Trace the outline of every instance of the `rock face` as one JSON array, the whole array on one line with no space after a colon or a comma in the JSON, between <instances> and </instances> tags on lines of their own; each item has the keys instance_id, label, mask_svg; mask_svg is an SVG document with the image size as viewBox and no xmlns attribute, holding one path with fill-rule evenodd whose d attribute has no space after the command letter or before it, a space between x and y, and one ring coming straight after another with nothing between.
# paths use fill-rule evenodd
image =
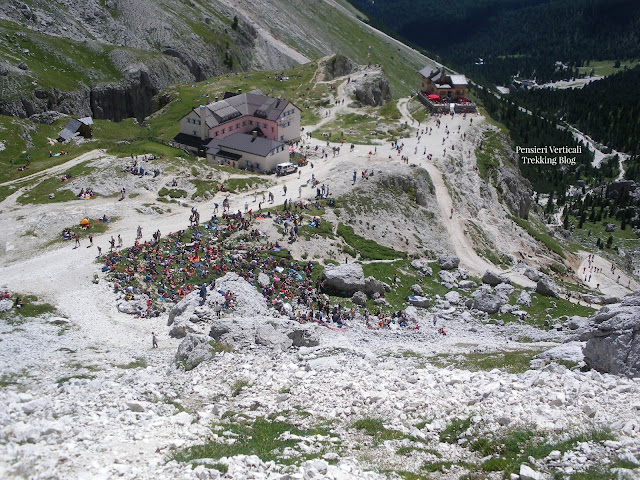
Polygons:
<instances>
[{"instance_id":1,"label":"rock face","mask_svg":"<svg viewBox=\"0 0 640 480\"><path fill-rule=\"evenodd\" d=\"M458 257L454 255L447 254L439 257L438 262L441 269L447 270L451 270L458 267L460 261Z\"/></svg>"},{"instance_id":2,"label":"rock face","mask_svg":"<svg viewBox=\"0 0 640 480\"><path fill-rule=\"evenodd\" d=\"M502 276L496 272L489 270L487 270L484 274L482 278L482 282L493 286L497 285L501 283L510 283L510 280Z\"/></svg>"},{"instance_id":3,"label":"rock face","mask_svg":"<svg viewBox=\"0 0 640 480\"><path fill-rule=\"evenodd\" d=\"M633 377L640 377L640 290L625 296L619 304L604 307L589 319L591 326L590 330L580 336L581 340L586 342L584 349L585 361L588 366L599 371Z\"/></svg>"},{"instance_id":4,"label":"rock face","mask_svg":"<svg viewBox=\"0 0 640 480\"><path fill-rule=\"evenodd\" d=\"M355 263L350 264L330 265L325 267L325 289L331 293L351 295L358 291L364 291L365 287L365 280L362 265Z\"/></svg>"}]
</instances>

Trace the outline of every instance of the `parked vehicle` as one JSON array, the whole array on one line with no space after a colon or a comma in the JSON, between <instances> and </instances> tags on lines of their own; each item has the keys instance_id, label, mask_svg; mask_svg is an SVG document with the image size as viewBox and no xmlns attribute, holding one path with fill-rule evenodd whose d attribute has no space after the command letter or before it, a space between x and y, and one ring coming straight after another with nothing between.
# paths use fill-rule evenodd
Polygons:
<instances>
[{"instance_id":1,"label":"parked vehicle","mask_svg":"<svg viewBox=\"0 0 640 480\"><path fill-rule=\"evenodd\" d=\"M277 165L276 168L276 175L278 176L282 176L294 173L298 170L298 167L289 162L285 162L287 163L282 163Z\"/></svg>"}]
</instances>

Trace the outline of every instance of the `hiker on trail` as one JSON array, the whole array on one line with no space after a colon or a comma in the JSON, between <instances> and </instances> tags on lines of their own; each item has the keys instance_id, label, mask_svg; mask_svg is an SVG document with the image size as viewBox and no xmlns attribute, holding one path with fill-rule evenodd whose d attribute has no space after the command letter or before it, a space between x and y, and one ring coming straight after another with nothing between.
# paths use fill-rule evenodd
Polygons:
<instances>
[{"instance_id":1,"label":"hiker on trail","mask_svg":"<svg viewBox=\"0 0 640 480\"><path fill-rule=\"evenodd\" d=\"M136 239L138 240L142 238L142 228L143 227L139 226L137 228L137 237Z\"/></svg>"},{"instance_id":2,"label":"hiker on trail","mask_svg":"<svg viewBox=\"0 0 640 480\"><path fill-rule=\"evenodd\" d=\"M74 234L75 243L75 247L73 248L76 248L80 246L79 236L76 232L76 234Z\"/></svg>"},{"instance_id":3,"label":"hiker on trail","mask_svg":"<svg viewBox=\"0 0 640 480\"><path fill-rule=\"evenodd\" d=\"M91 233L88 237L90 242L90 245L86 248L89 248L93 246L93 236Z\"/></svg>"},{"instance_id":4,"label":"hiker on trail","mask_svg":"<svg viewBox=\"0 0 640 480\"><path fill-rule=\"evenodd\" d=\"M109 242L110 244L110 251L112 251L115 247L115 240L113 236L111 236L111 238Z\"/></svg>"},{"instance_id":5,"label":"hiker on trail","mask_svg":"<svg viewBox=\"0 0 640 480\"><path fill-rule=\"evenodd\" d=\"M283 185L283 190L284 192L283 196L286 196L287 190L287 186L285 185Z\"/></svg>"},{"instance_id":6,"label":"hiker on trail","mask_svg":"<svg viewBox=\"0 0 640 480\"><path fill-rule=\"evenodd\" d=\"M356 183L357 175L356 171L354 171L353 174L353 180L352 185L354 185Z\"/></svg>"},{"instance_id":7,"label":"hiker on trail","mask_svg":"<svg viewBox=\"0 0 640 480\"><path fill-rule=\"evenodd\" d=\"M299 198L301 198L302 188L302 186L299 186Z\"/></svg>"},{"instance_id":8,"label":"hiker on trail","mask_svg":"<svg viewBox=\"0 0 640 480\"><path fill-rule=\"evenodd\" d=\"M201 299L201 301L200 305L204 305L207 295L207 288L205 283L203 283L200 289L199 295Z\"/></svg>"},{"instance_id":9,"label":"hiker on trail","mask_svg":"<svg viewBox=\"0 0 640 480\"><path fill-rule=\"evenodd\" d=\"M118 247L122 247L123 243L123 241L120 234L119 233L117 237L118 239Z\"/></svg>"},{"instance_id":10,"label":"hiker on trail","mask_svg":"<svg viewBox=\"0 0 640 480\"><path fill-rule=\"evenodd\" d=\"M158 344L157 337L155 333L156 332L152 332L152 348L158 348Z\"/></svg>"}]
</instances>

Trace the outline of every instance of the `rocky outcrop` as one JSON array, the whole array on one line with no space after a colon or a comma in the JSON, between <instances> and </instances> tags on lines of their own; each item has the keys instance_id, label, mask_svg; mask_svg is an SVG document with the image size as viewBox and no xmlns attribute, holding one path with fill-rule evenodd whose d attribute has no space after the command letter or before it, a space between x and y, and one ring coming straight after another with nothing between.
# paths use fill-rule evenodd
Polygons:
<instances>
[{"instance_id":1,"label":"rocky outcrop","mask_svg":"<svg viewBox=\"0 0 640 480\"><path fill-rule=\"evenodd\" d=\"M326 291L336 294L344 294L351 295L358 291L364 291L365 287L365 280L362 265L355 263L350 264L330 265L325 267L324 273L325 277L324 283Z\"/></svg>"},{"instance_id":2,"label":"rocky outcrop","mask_svg":"<svg viewBox=\"0 0 640 480\"><path fill-rule=\"evenodd\" d=\"M407 300L409 304L416 307L427 308L431 305L431 300L423 296L415 295L417 296L412 296L408 297L408 300Z\"/></svg>"},{"instance_id":3,"label":"rocky outcrop","mask_svg":"<svg viewBox=\"0 0 640 480\"><path fill-rule=\"evenodd\" d=\"M478 310L491 314L497 313L499 310L502 302L499 296L495 295L485 292L481 292L473 298L472 308Z\"/></svg>"},{"instance_id":4,"label":"rocky outcrop","mask_svg":"<svg viewBox=\"0 0 640 480\"><path fill-rule=\"evenodd\" d=\"M320 345L320 338L313 325L304 325L297 322L278 318L260 316L262 317L238 317L220 320L213 323L209 332L209 336L218 342L230 345L237 349L241 349L256 345L262 345L278 351L283 351L293 347L308 347Z\"/></svg>"},{"instance_id":5,"label":"rocky outcrop","mask_svg":"<svg viewBox=\"0 0 640 480\"><path fill-rule=\"evenodd\" d=\"M542 278L537 282L536 287L536 293L540 294L544 296L552 297L556 298L559 296L557 287L550 279L546 278Z\"/></svg>"},{"instance_id":6,"label":"rocky outcrop","mask_svg":"<svg viewBox=\"0 0 640 480\"><path fill-rule=\"evenodd\" d=\"M322 64L323 68L323 72L326 80L330 80L350 74L354 69L354 63L347 57L340 54L336 54L328 59Z\"/></svg>"},{"instance_id":7,"label":"rocky outcrop","mask_svg":"<svg viewBox=\"0 0 640 480\"><path fill-rule=\"evenodd\" d=\"M392 100L391 90L387 79L382 73L378 76L367 77L365 81L357 85L355 89L355 96L357 101L364 105L373 106L383 106Z\"/></svg>"},{"instance_id":8,"label":"rocky outcrop","mask_svg":"<svg viewBox=\"0 0 640 480\"><path fill-rule=\"evenodd\" d=\"M581 341L587 341L584 349L585 361L588 366L598 371L634 377L640 377L640 290L624 297L620 303L604 307L589 319L591 326L590 330L580 336Z\"/></svg>"},{"instance_id":9,"label":"rocky outcrop","mask_svg":"<svg viewBox=\"0 0 640 480\"><path fill-rule=\"evenodd\" d=\"M411 266L417 270L418 270L420 274L427 276L433 276L433 271L429 264L431 263L427 260L423 259L416 259L411 262Z\"/></svg>"},{"instance_id":10,"label":"rocky outcrop","mask_svg":"<svg viewBox=\"0 0 640 480\"><path fill-rule=\"evenodd\" d=\"M175 357L175 361L178 366L183 366L187 371L191 370L204 361L210 360L213 356L213 349L208 343L210 339L206 335L189 334L184 339L179 346Z\"/></svg>"},{"instance_id":11,"label":"rocky outcrop","mask_svg":"<svg viewBox=\"0 0 640 480\"><path fill-rule=\"evenodd\" d=\"M361 306L366 306L367 297L365 293L364 292L358 291L359 292L355 292L351 298L351 301L355 304Z\"/></svg>"}]
</instances>

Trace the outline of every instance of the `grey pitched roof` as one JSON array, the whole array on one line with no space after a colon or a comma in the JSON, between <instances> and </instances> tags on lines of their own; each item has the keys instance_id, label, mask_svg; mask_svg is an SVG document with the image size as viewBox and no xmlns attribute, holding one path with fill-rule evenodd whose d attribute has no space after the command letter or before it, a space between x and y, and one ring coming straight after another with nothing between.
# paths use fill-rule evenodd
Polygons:
<instances>
[{"instance_id":1,"label":"grey pitched roof","mask_svg":"<svg viewBox=\"0 0 640 480\"><path fill-rule=\"evenodd\" d=\"M256 89L250 92L233 96L207 105L203 108L201 107L193 110L200 118L204 112L206 125L211 128L242 116L255 116L274 121L278 119L290 102L284 99L268 97L262 93L262 91Z\"/></svg>"},{"instance_id":2,"label":"grey pitched roof","mask_svg":"<svg viewBox=\"0 0 640 480\"><path fill-rule=\"evenodd\" d=\"M241 133L234 133L220 140L212 140L207 145L207 152L213 155L223 151L225 149L229 149L265 157L276 148L285 146L283 142L276 141L260 137L253 137L253 135Z\"/></svg>"},{"instance_id":3,"label":"grey pitched roof","mask_svg":"<svg viewBox=\"0 0 640 480\"><path fill-rule=\"evenodd\" d=\"M82 124L80 120L71 118L68 122L64 129L58 133L59 137L65 139L63 140L68 140L73 137L77 135L78 130Z\"/></svg>"},{"instance_id":4,"label":"grey pitched roof","mask_svg":"<svg viewBox=\"0 0 640 480\"><path fill-rule=\"evenodd\" d=\"M450 75L451 83L453 85L467 85L468 83L465 75Z\"/></svg>"}]
</instances>

